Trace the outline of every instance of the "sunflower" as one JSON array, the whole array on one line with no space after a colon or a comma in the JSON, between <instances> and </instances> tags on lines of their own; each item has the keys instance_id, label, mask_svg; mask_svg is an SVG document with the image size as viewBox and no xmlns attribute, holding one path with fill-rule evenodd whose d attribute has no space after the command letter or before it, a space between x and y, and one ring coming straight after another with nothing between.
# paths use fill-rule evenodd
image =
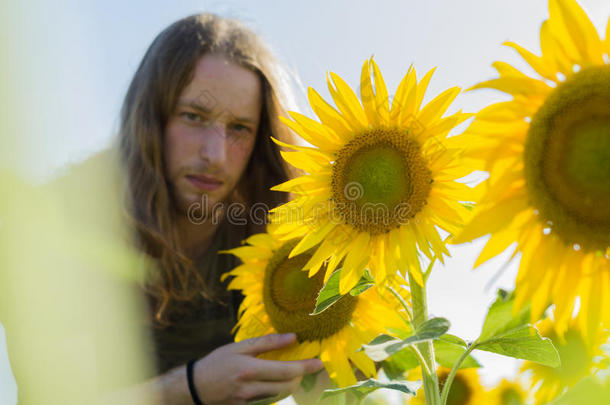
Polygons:
<instances>
[{"instance_id":1,"label":"sunflower","mask_svg":"<svg viewBox=\"0 0 610 405\"><path fill-rule=\"evenodd\" d=\"M537 326L543 336L550 338L557 350L561 360L561 366L557 368L548 367L532 362L525 362L521 369L532 371L532 389L535 393L536 404L545 404L561 394L564 390L573 386L583 378L594 373L598 370L605 368L604 361L607 357L601 348L603 344L608 342L609 333L605 332L598 333L592 343L586 341L578 324L573 318L563 336L558 335L551 320L547 318L539 322Z\"/></svg>"},{"instance_id":2,"label":"sunflower","mask_svg":"<svg viewBox=\"0 0 610 405\"><path fill-rule=\"evenodd\" d=\"M521 384L520 382L503 379L500 383L486 394L487 401L484 403L492 405L525 405L528 395Z\"/></svg>"},{"instance_id":3,"label":"sunflower","mask_svg":"<svg viewBox=\"0 0 610 405\"><path fill-rule=\"evenodd\" d=\"M239 310L239 319L232 332L236 331L235 342L272 333L297 333L297 343L289 347L260 354L259 358L282 360L298 360L319 356L332 380L340 387L356 384L356 379L350 361L368 378L376 375L375 363L358 349L391 327L404 327L404 310L393 296L381 296L374 285L359 295L345 295L326 310L316 315L310 315L314 310L318 294L323 284L323 273L310 278L301 268L312 256L311 249L289 259L288 254L300 240L279 241L270 233L261 233L249 237L243 246L222 252L231 253L240 258L243 264L224 274L221 279L234 276L227 288L243 291L244 299ZM408 291L398 283L392 287L407 299Z\"/></svg>"},{"instance_id":4,"label":"sunflower","mask_svg":"<svg viewBox=\"0 0 610 405\"><path fill-rule=\"evenodd\" d=\"M446 405L479 405L484 403L485 393L484 389L480 381L479 375L476 369L461 369L456 373L448 395ZM425 400L424 389L421 387L416 396L405 400L405 404L416 405L425 405ZM437 371L438 379L441 389L451 370L440 366ZM420 368L410 373L408 379L421 379L421 370Z\"/></svg>"},{"instance_id":5,"label":"sunflower","mask_svg":"<svg viewBox=\"0 0 610 405\"><path fill-rule=\"evenodd\" d=\"M580 312L585 334L594 335L602 322L610 326L610 67L608 60L610 36L603 42L586 14L574 0L549 0L550 17L542 24L540 32L542 55L538 56L511 42L505 44L518 52L538 75L531 77L503 62L493 63L501 77L475 85L472 89L489 88L505 92L513 96L512 100L491 105L478 113L464 136L473 147L465 153L465 159L477 161L489 171L491 177L482 184L484 195L475 210L473 219L454 241L459 244L492 233L475 264L475 268L515 244L514 256L521 252L517 281L516 308L531 300L532 321L539 319L548 304L554 302L557 328L560 333L565 329L574 309L576 298L580 296Z\"/></svg>"},{"instance_id":6,"label":"sunflower","mask_svg":"<svg viewBox=\"0 0 610 405\"><path fill-rule=\"evenodd\" d=\"M325 279L342 263L340 278L340 290L343 295L357 283L367 267L379 286L398 269L404 277L409 270L418 283L422 283L420 253L430 258L437 256L441 261L448 252L438 228L453 234L462 226L467 210L459 201L469 201L471 188L455 181L472 171L458 160L461 148L448 148L443 144L450 130L471 116L460 112L441 118L460 91L458 87L449 88L422 108L423 97L434 70L429 71L418 83L414 67L410 68L399 85L390 107L388 92L379 68L372 58L363 64L360 91L362 103L348 85L337 75L331 72L328 78L328 87L337 109L331 106L311 87L308 92L309 103L321 122L294 112L289 113L292 119L282 117L282 121L314 147L307 147L277 143L294 150L281 152L285 160L307 174L281 184L271 189L292 193L297 197L288 203L271 210L271 221L280 224L276 232L280 239L303 238L290 253L291 257L318 245L315 252L304 267L313 276L327 263Z\"/></svg>"}]
</instances>

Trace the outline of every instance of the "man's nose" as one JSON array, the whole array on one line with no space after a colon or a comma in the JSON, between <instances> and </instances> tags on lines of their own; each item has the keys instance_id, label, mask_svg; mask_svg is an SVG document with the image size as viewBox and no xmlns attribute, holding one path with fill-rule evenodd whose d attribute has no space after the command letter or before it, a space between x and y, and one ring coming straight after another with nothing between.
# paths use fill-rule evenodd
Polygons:
<instances>
[{"instance_id":1,"label":"man's nose","mask_svg":"<svg viewBox=\"0 0 610 405\"><path fill-rule=\"evenodd\" d=\"M202 158L210 163L219 164L224 164L227 158L226 153L227 134L226 126L222 123L215 123L204 128L202 132L200 152Z\"/></svg>"}]
</instances>

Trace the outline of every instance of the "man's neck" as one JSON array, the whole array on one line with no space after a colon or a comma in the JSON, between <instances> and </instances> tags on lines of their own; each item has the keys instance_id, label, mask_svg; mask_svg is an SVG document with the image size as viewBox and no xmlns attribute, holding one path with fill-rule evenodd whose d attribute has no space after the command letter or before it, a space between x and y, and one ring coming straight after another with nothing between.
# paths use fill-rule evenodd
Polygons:
<instances>
[{"instance_id":1,"label":"man's neck","mask_svg":"<svg viewBox=\"0 0 610 405\"><path fill-rule=\"evenodd\" d=\"M194 223L185 216L180 215L175 219L176 229L179 234L185 251L188 257L195 260L203 255L207 250L211 244L215 233L219 225L216 221L204 221L201 223Z\"/></svg>"}]
</instances>

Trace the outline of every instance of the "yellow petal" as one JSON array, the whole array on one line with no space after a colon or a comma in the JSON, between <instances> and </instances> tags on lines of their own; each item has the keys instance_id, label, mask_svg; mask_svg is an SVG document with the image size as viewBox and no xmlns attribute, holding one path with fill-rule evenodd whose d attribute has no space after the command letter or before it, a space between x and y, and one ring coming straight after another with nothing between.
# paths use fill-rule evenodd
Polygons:
<instances>
[{"instance_id":1,"label":"yellow petal","mask_svg":"<svg viewBox=\"0 0 610 405\"><path fill-rule=\"evenodd\" d=\"M379 125L379 116L377 112L374 92L371 80L371 67L369 62L367 59L363 65L361 73L360 86L362 104L369 124L375 126Z\"/></svg>"},{"instance_id":2,"label":"yellow petal","mask_svg":"<svg viewBox=\"0 0 610 405\"><path fill-rule=\"evenodd\" d=\"M376 374L376 369L374 361L367 356L363 350L358 352L354 351L354 352L348 354L349 358L353 362L355 366L359 368L367 378L375 378Z\"/></svg>"},{"instance_id":3,"label":"yellow petal","mask_svg":"<svg viewBox=\"0 0 610 405\"><path fill-rule=\"evenodd\" d=\"M319 118L323 124L331 128L340 139L344 140L349 138L353 131L350 125L345 120L338 111L337 111L322 98L311 86L308 90L308 97L311 108Z\"/></svg>"},{"instance_id":4,"label":"yellow petal","mask_svg":"<svg viewBox=\"0 0 610 405\"><path fill-rule=\"evenodd\" d=\"M565 36L567 44L566 49L571 51L573 46L578 53L579 58L575 60L581 62L586 61L596 64L603 63L601 43L598 33L594 26L583 10L575 0L550 0L549 5L550 21L557 21L557 29L562 35L569 34Z\"/></svg>"},{"instance_id":5,"label":"yellow petal","mask_svg":"<svg viewBox=\"0 0 610 405\"><path fill-rule=\"evenodd\" d=\"M320 358L328 372L330 378L340 387L345 387L355 384L357 381L350 365L347 357L341 347L342 343L337 339L332 337L324 341L323 346L325 346L320 355Z\"/></svg>"},{"instance_id":6,"label":"yellow petal","mask_svg":"<svg viewBox=\"0 0 610 405\"><path fill-rule=\"evenodd\" d=\"M510 41L502 44L509 47L510 47L517 51L522 58L540 75L545 78L555 81L557 78L556 74L556 70L552 69L546 62L546 61L515 43Z\"/></svg>"},{"instance_id":7,"label":"yellow petal","mask_svg":"<svg viewBox=\"0 0 610 405\"><path fill-rule=\"evenodd\" d=\"M477 212L471 222L465 226L461 233L454 238L452 243L462 243L473 240L486 234L496 232L507 226L517 213L529 207L526 196L521 196L516 198L508 198L500 201L490 208L484 209Z\"/></svg>"},{"instance_id":8,"label":"yellow petal","mask_svg":"<svg viewBox=\"0 0 610 405\"><path fill-rule=\"evenodd\" d=\"M514 243L516 244L515 235L513 230L510 229L500 232L493 233L491 237L487 242L475 262L473 267L476 268L488 260L498 255L507 249L511 245Z\"/></svg>"},{"instance_id":9,"label":"yellow petal","mask_svg":"<svg viewBox=\"0 0 610 405\"><path fill-rule=\"evenodd\" d=\"M375 81L375 103L376 111L380 118L380 123L384 125L389 125L389 98L387 88L384 81L383 77L375 61L371 57L371 64Z\"/></svg>"},{"instance_id":10,"label":"yellow petal","mask_svg":"<svg viewBox=\"0 0 610 405\"><path fill-rule=\"evenodd\" d=\"M400 125L399 119L401 111L405 106L407 98L411 91L414 87L416 83L415 77L412 73L413 65L411 65L399 84L395 96L392 101L390 112L390 123L397 126Z\"/></svg>"},{"instance_id":11,"label":"yellow petal","mask_svg":"<svg viewBox=\"0 0 610 405\"><path fill-rule=\"evenodd\" d=\"M315 153L312 151L304 151L292 152L280 151L281 156L290 164L295 167L303 170L309 173L315 172L330 165L328 158L322 154Z\"/></svg>"},{"instance_id":12,"label":"yellow petal","mask_svg":"<svg viewBox=\"0 0 610 405\"><path fill-rule=\"evenodd\" d=\"M539 97L543 97L552 91L552 88L542 81L526 77L520 77L506 76L495 79L485 81L474 86L469 89L470 90L485 88L490 88L505 92L512 95L519 95Z\"/></svg>"},{"instance_id":13,"label":"yellow petal","mask_svg":"<svg viewBox=\"0 0 610 405\"><path fill-rule=\"evenodd\" d=\"M318 244L333 230L336 225L333 221L327 221L327 222L313 231L308 233L294 248L289 255L289 259L299 254L304 252Z\"/></svg>"},{"instance_id":14,"label":"yellow petal","mask_svg":"<svg viewBox=\"0 0 610 405\"><path fill-rule=\"evenodd\" d=\"M228 250L221 250L217 253L229 253L239 257L242 261L246 260L255 259L265 259L271 257L272 253L270 249L265 247L247 246L243 246L235 248Z\"/></svg>"},{"instance_id":15,"label":"yellow petal","mask_svg":"<svg viewBox=\"0 0 610 405\"><path fill-rule=\"evenodd\" d=\"M368 123L363 109L356 95L353 91L341 77L331 72L330 75L337 89L332 86L330 79L327 79L329 91L341 113L346 117L348 121L352 123L352 127L357 125L361 127L367 127Z\"/></svg>"},{"instance_id":16,"label":"yellow petal","mask_svg":"<svg viewBox=\"0 0 610 405\"><path fill-rule=\"evenodd\" d=\"M415 119L415 108L417 96L417 76L415 68L412 68L408 73L403 80L405 81L404 90L400 96L399 100L400 104L396 107L399 109L398 114L398 126L408 126L409 123Z\"/></svg>"},{"instance_id":17,"label":"yellow petal","mask_svg":"<svg viewBox=\"0 0 610 405\"><path fill-rule=\"evenodd\" d=\"M442 116L460 92L460 87L453 87L446 90L432 100L418 113L417 118L426 127L432 124Z\"/></svg>"},{"instance_id":18,"label":"yellow petal","mask_svg":"<svg viewBox=\"0 0 610 405\"><path fill-rule=\"evenodd\" d=\"M328 152L333 152L341 147L341 140L331 129L316 121L296 112L288 112L294 121L291 121L284 117L280 117L280 120L288 125L303 138L307 142Z\"/></svg>"},{"instance_id":19,"label":"yellow petal","mask_svg":"<svg viewBox=\"0 0 610 405\"><path fill-rule=\"evenodd\" d=\"M536 110L536 109L527 104L516 102L512 99L511 101L496 103L490 105L479 111L476 115L476 119L486 121L506 122L507 121L522 120L526 117L531 116Z\"/></svg>"},{"instance_id":20,"label":"yellow petal","mask_svg":"<svg viewBox=\"0 0 610 405\"><path fill-rule=\"evenodd\" d=\"M430 81L437 67L434 67L428 71L424 76L417 86L417 92L415 100L414 108L413 109L416 114L419 112L426 91Z\"/></svg>"},{"instance_id":21,"label":"yellow petal","mask_svg":"<svg viewBox=\"0 0 610 405\"><path fill-rule=\"evenodd\" d=\"M542 52L542 57L549 66L565 75L566 76L572 72L572 64L570 61L563 48L557 39L553 34L549 21L547 20L542 23L540 31L540 44ZM558 82L558 78L553 81Z\"/></svg>"},{"instance_id":22,"label":"yellow petal","mask_svg":"<svg viewBox=\"0 0 610 405\"><path fill-rule=\"evenodd\" d=\"M274 239L269 233L260 233L249 236L245 241L245 242L253 246L256 246L264 248L268 248L273 250L279 248L279 242Z\"/></svg>"},{"instance_id":23,"label":"yellow petal","mask_svg":"<svg viewBox=\"0 0 610 405\"><path fill-rule=\"evenodd\" d=\"M354 240L347 246L347 253L343 267L341 270L340 287L340 294L346 294L350 289L354 287L364 272L364 268L362 263L368 255L369 251L368 247L370 239L370 235L366 232L360 232Z\"/></svg>"}]
</instances>

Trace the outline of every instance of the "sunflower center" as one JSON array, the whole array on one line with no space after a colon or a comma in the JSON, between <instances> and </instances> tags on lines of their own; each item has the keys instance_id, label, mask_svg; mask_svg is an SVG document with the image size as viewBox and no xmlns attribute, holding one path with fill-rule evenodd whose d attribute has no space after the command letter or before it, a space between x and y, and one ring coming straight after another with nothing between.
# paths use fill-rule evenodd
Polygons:
<instances>
[{"instance_id":1,"label":"sunflower center","mask_svg":"<svg viewBox=\"0 0 610 405\"><path fill-rule=\"evenodd\" d=\"M451 386L449 392L447 399L447 405L464 405L468 403L472 396L472 390L468 383L463 376L458 373L455 376ZM439 377L439 382L442 388L449 374L443 372Z\"/></svg>"},{"instance_id":2,"label":"sunflower center","mask_svg":"<svg viewBox=\"0 0 610 405\"><path fill-rule=\"evenodd\" d=\"M551 224L551 229L567 244L577 244L587 250L605 250L610 244L610 66L599 66L583 69L557 87L550 95L532 119L524 151L526 183L533 204L538 210L543 219Z\"/></svg>"},{"instance_id":3,"label":"sunflower center","mask_svg":"<svg viewBox=\"0 0 610 405\"><path fill-rule=\"evenodd\" d=\"M367 232L373 235L384 233L405 223L412 218L425 206L432 182L431 174L418 142L408 136L407 132L394 128L375 128L368 129L356 136L339 151L333 168L332 179L332 197L335 203L336 213L341 221L353 226L360 231Z\"/></svg>"},{"instance_id":4,"label":"sunflower center","mask_svg":"<svg viewBox=\"0 0 610 405\"><path fill-rule=\"evenodd\" d=\"M280 333L295 332L300 342L307 340L311 341L324 339L336 333L349 323L358 298L347 294L325 311L317 315L309 315L315 308L318 293L323 285L325 271L321 270L311 278L302 268L312 256L312 250L288 259L288 254L299 241L293 240L285 243L282 247L278 249L270 260L265 271L263 290L263 299L266 311L274 328Z\"/></svg>"},{"instance_id":5,"label":"sunflower center","mask_svg":"<svg viewBox=\"0 0 610 405\"><path fill-rule=\"evenodd\" d=\"M509 387L501 392L501 405L522 405L524 402L523 397L519 391L512 387Z\"/></svg>"}]
</instances>

